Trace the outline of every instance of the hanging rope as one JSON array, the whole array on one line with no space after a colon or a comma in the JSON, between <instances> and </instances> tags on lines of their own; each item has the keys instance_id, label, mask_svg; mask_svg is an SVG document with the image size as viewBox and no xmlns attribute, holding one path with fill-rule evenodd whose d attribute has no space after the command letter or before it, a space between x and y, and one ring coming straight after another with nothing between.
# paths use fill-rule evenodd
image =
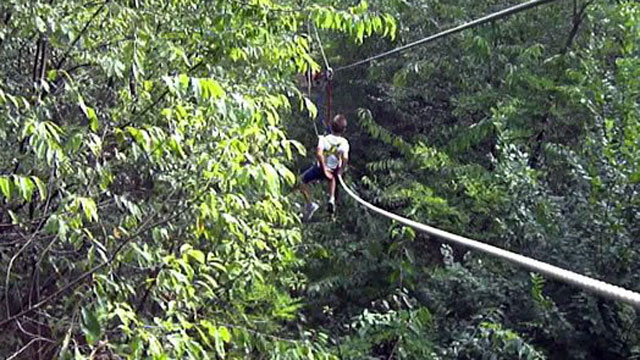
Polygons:
<instances>
[{"instance_id":1,"label":"hanging rope","mask_svg":"<svg viewBox=\"0 0 640 360\"><path fill-rule=\"evenodd\" d=\"M331 123L332 119L332 74L327 74L328 78L327 79L326 89L327 93L327 117L325 125L326 131L327 133L331 133L331 130L329 124Z\"/></svg>"},{"instance_id":2,"label":"hanging rope","mask_svg":"<svg viewBox=\"0 0 640 360\"><path fill-rule=\"evenodd\" d=\"M422 232L436 237L450 243L461 245L476 250L521 266L531 271L537 272L565 283L607 298L625 302L640 310L640 293L632 291L570 271L512 252L487 244L451 233L414 221L384 210L373 205L362 199L345 184L342 177L338 177L342 188L355 200L367 208L381 215Z\"/></svg>"},{"instance_id":3,"label":"hanging rope","mask_svg":"<svg viewBox=\"0 0 640 360\"><path fill-rule=\"evenodd\" d=\"M311 86L312 78L311 69L309 66L308 75L308 83L309 81L308 88L308 98L311 99ZM315 119L312 122L314 130L316 136L319 136L319 132L317 127Z\"/></svg>"},{"instance_id":4,"label":"hanging rope","mask_svg":"<svg viewBox=\"0 0 640 360\"><path fill-rule=\"evenodd\" d=\"M325 119L325 123L323 123L325 129L325 133L329 134L331 132L329 124L332 118L332 86L333 74L334 72L330 65L317 29L317 27L313 26L315 37L321 51L321 53L325 66L325 71L324 75L326 80L326 85L325 85L327 97L327 118Z\"/></svg>"},{"instance_id":5,"label":"hanging rope","mask_svg":"<svg viewBox=\"0 0 640 360\"><path fill-rule=\"evenodd\" d=\"M318 42L325 65L325 67L327 70L331 70L331 68L330 66L327 58L321 41L316 27L314 25L313 28L315 33L316 41Z\"/></svg>"},{"instance_id":6,"label":"hanging rope","mask_svg":"<svg viewBox=\"0 0 640 360\"><path fill-rule=\"evenodd\" d=\"M532 0L491 14L444 31L391 50L379 54L335 69L336 72L354 67L371 62L375 60L401 52L413 47L434 41L440 38L474 27L509 16L516 13L548 3L557 0Z\"/></svg>"},{"instance_id":7,"label":"hanging rope","mask_svg":"<svg viewBox=\"0 0 640 360\"><path fill-rule=\"evenodd\" d=\"M307 78L308 84L308 98L311 99L312 85L313 78L312 73L312 69L311 64L308 64ZM309 51L310 53L312 49L311 32L311 21L310 19L311 18L307 19L307 31L309 35ZM319 132L316 123L315 118L312 123L313 123L313 126L316 137L320 136L319 135Z\"/></svg>"},{"instance_id":8,"label":"hanging rope","mask_svg":"<svg viewBox=\"0 0 640 360\"><path fill-rule=\"evenodd\" d=\"M321 129L324 129L325 134L326 132L326 119L325 104L324 97L325 99L325 95L324 88L323 90L318 92L317 100L316 101L316 105L318 109L317 123L320 124Z\"/></svg>"}]
</instances>

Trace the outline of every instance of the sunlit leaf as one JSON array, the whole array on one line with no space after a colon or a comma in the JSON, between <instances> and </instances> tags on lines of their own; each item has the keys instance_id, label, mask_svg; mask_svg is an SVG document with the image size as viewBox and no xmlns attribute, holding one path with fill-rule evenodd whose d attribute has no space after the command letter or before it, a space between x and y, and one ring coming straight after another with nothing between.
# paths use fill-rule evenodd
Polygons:
<instances>
[{"instance_id":1,"label":"sunlit leaf","mask_svg":"<svg viewBox=\"0 0 640 360\"><path fill-rule=\"evenodd\" d=\"M39 178L35 176L30 177L35 184L37 188L41 199L45 199L47 196L47 190L45 185L40 178ZM0 187L1 189L1 185L0 183Z\"/></svg>"},{"instance_id":2,"label":"sunlit leaf","mask_svg":"<svg viewBox=\"0 0 640 360\"><path fill-rule=\"evenodd\" d=\"M12 187L13 183L9 177L0 176L0 190L5 198L8 200L12 199L11 198L12 192Z\"/></svg>"},{"instance_id":3,"label":"sunlit leaf","mask_svg":"<svg viewBox=\"0 0 640 360\"><path fill-rule=\"evenodd\" d=\"M95 221L99 219L98 218L97 207L95 201L91 198L82 197L78 197L78 201L82 209L87 220L91 221Z\"/></svg>"},{"instance_id":4,"label":"sunlit leaf","mask_svg":"<svg viewBox=\"0 0 640 360\"><path fill-rule=\"evenodd\" d=\"M33 194L34 188L34 183L30 178L21 176L14 176L14 183L16 186L21 197L26 201L31 201Z\"/></svg>"}]
</instances>

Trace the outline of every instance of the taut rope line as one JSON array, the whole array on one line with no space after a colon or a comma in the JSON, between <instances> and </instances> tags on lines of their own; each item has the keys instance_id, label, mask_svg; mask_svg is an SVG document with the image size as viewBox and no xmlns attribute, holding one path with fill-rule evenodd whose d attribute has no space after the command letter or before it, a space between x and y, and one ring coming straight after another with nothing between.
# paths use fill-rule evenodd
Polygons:
<instances>
[{"instance_id":1,"label":"taut rope line","mask_svg":"<svg viewBox=\"0 0 640 360\"><path fill-rule=\"evenodd\" d=\"M640 311L640 293L636 292L595 279L537 260L487 244L458 235L411 220L377 207L362 199L345 184L342 177L338 177L342 188L355 200L367 208L379 214L422 232L439 238L445 241L483 252L523 267L529 270L534 271L568 284L607 298L628 303Z\"/></svg>"},{"instance_id":2,"label":"taut rope line","mask_svg":"<svg viewBox=\"0 0 640 360\"><path fill-rule=\"evenodd\" d=\"M425 43L431 42L443 37L474 27L496 20L500 19L519 12L551 2L556 0L533 0L501 10L483 17L460 25L455 27L413 42L399 47L344 66L338 67L335 72L347 69L367 63L408 49Z\"/></svg>"}]
</instances>

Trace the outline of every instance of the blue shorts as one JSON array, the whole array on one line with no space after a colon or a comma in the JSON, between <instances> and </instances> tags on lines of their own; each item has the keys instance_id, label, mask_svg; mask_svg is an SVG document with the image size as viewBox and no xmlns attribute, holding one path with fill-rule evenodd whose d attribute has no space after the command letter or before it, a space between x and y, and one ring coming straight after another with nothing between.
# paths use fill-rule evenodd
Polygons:
<instances>
[{"instance_id":1,"label":"blue shorts","mask_svg":"<svg viewBox=\"0 0 640 360\"><path fill-rule=\"evenodd\" d=\"M326 176L325 176L324 172L318 164L314 164L302 172L301 179L302 177L302 182L306 184L312 182L322 180L327 180Z\"/></svg>"}]
</instances>

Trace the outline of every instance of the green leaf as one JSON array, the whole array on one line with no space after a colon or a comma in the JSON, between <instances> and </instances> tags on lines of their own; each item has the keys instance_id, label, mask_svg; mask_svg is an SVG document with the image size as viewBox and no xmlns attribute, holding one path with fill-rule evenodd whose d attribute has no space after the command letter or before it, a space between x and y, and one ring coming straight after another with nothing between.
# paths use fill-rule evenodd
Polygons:
<instances>
[{"instance_id":1,"label":"green leaf","mask_svg":"<svg viewBox=\"0 0 640 360\"><path fill-rule=\"evenodd\" d=\"M20 176L14 176L14 182L17 186L21 197L26 201L31 201L33 194L34 188L34 184L29 178Z\"/></svg>"},{"instance_id":2,"label":"green leaf","mask_svg":"<svg viewBox=\"0 0 640 360\"><path fill-rule=\"evenodd\" d=\"M185 243L180 247L179 251L182 255L182 253L186 253L192 249L192 245L187 243Z\"/></svg>"},{"instance_id":3,"label":"green leaf","mask_svg":"<svg viewBox=\"0 0 640 360\"><path fill-rule=\"evenodd\" d=\"M12 199L11 198L12 192L12 181L7 177L0 177L0 190L5 198L8 200Z\"/></svg>"},{"instance_id":4,"label":"green leaf","mask_svg":"<svg viewBox=\"0 0 640 360\"><path fill-rule=\"evenodd\" d=\"M35 184L38 189L39 194L41 199L45 199L47 196L47 190L45 185L38 177L34 176L31 177L31 178Z\"/></svg>"},{"instance_id":5,"label":"green leaf","mask_svg":"<svg viewBox=\"0 0 640 360\"><path fill-rule=\"evenodd\" d=\"M209 275L205 273L201 274L201 276L207 280L207 284L214 288L219 286L218 282L212 277Z\"/></svg>"},{"instance_id":6,"label":"green leaf","mask_svg":"<svg viewBox=\"0 0 640 360\"><path fill-rule=\"evenodd\" d=\"M304 96L304 101L306 109L308 110L312 119L315 119L317 116L318 111L315 105L309 98L305 97Z\"/></svg>"},{"instance_id":7,"label":"green leaf","mask_svg":"<svg viewBox=\"0 0 640 360\"><path fill-rule=\"evenodd\" d=\"M262 166L264 172L264 176L267 186L268 190L272 193L277 193L280 186L279 181L279 177L277 172L271 164L265 163Z\"/></svg>"},{"instance_id":8,"label":"green leaf","mask_svg":"<svg viewBox=\"0 0 640 360\"><path fill-rule=\"evenodd\" d=\"M358 42L362 43L364 37L365 27L364 23L358 23L356 29L357 34L356 35Z\"/></svg>"},{"instance_id":9,"label":"green leaf","mask_svg":"<svg viewBox=\"0 0 640 360\"><path fill-rule=\"evenodd\" d=\"M145 245L145 249L141 248L139 245L134 242L131 246L142 258L149 263L151 263L153 259L151 254L147 251L146 252L146 247Z\"/></svg>"},{"instance_id":10,"label":"green leaf","mask_svg":"<svg viewBox=\"0 0 640 360\"><path fill-rule=\"evenodd\" d=\"M87 114L86 114L89 120L90 129L95 132L97 131L99 126L98 119L97 117L94 109L90 107L86 107Z\"/></svg>"},{"instance_id":11,"label":"green leaf","mask_svg":"<svg viewBox=\"0 0 640 360\"><path fill-rule=\"evenodd\" d=\"M50 81L55 81L58 77L58 70L49 70L47 73L47 80Z\"/></svg>"},{"instance_id":12,"label":"green leaf","mask_svg":"<svg viewBox=\"0 0 640 360\"><path fill-rule=\"evenodd\" d=\"M178 80L180 84L183 88L187 88L189 83L189 77L185 74L181 74L178 76Z\"/></svg>"},{"instance_id":13,"label":"green leaf","mask_svg":"<svg viewBox=\"0 0 640 360\"><path fill-rule=\"evenodd\" d=\"M124 70L125 70L125 66L122 62L117 59L109 58L105 58L101 60L102 66L105 71L108 77L112 77L114 76L118 78L122 78Z\"/></svg>"},{"instance_id":14,"label":"green leaf","mask_svg":"<svg viewBox=\"0 0 640 360\"><path fill-rule=\"evenodd\" d=\"M293 140L292 140L288 142L290 143L289 144L293 145L296 149L299 155L304 156L306 156L306 149L304 146L304 145L297 141Z\"/></svg>"},{"instance_id":15,"label":"green leaf","mask_svg":"<svg viewBox=\"0 0 640 360\"><path fill-rule=\"evenodd\" d=\"M58 233L60 225L59 215L51 215L47 220L45 224L44 229L45 233L48 234L52 235Z\"/></svg>"},{"instance_id":16,"label":"green leaf","mask_svg":"<svg viewBox=\"0 0 640 360\"><path fill-rule=\"evenodd\" d=\"M212 262L211 261L210 265L217 269L221 272L226 273L227 271L226 267L222 264L219 262L214 262L216 261Z\"/></svg>"},{"instance_id":17,"label":"green leaf","mask_svg":"<svg viewBox=\"0 0 640 360\"><path fill-rule=\"evenodd\" d=\"M92 344L99 340L101 335L100 326L97 318L94 312L83 307L82 312L82 321L81 328L86 337L88 342Z\"/></svg>"},{"instance_id":18,"label":"green leaf","mask_svg":"<svg viewBox=\"0 0 640 360\"><path fill-rule=\"evenodd\" d=\"M217 330L219 334L221 339L226 343L229 343L231 340L231 335L227 328L223 326L217 328Z\"/></svg>"},{"instance_id":19,"label":"green leaf","mask_svg":"<svg viewBox=\"0 0 640 360\"><path fill-rule=\"evenodd\" d=\"M222 87L218 82L212 80L211 83L210 89L214 97L218 98L222 98L227 95L226 94L226 93Z\"/></svg>"},{"instance_id":20,"label":"green leaf","mask_svg":"<svg viewBox=\"0 0 640 360\"><path fill-rule=\"evenodd\" d=\"M205 262L205 255L202 251L193 249L188 251L188 255L192 257L197 261L202 264L206 263Z\"/></svg>"},{"instance_id":21,"label":"green leaf","mask_svg":"<svg viewBox=\"0 0 640 360\"><path fill-rule=\"evenodd\" d=\"M78 94L78 104L80 108L89 121L89 125L91 130L95 132L96 131L98 130L98 119L97 117L94 109L90 107L87 107L82 96Z\"/></svg>"},{"instance_id":22,"label":"green leaf","mask_svg":"<svg viewBox=\"0 0 640 360\"><path fill-rule=\"evenodd\" d=\"M78 200L87 220L92 221L98 220L97 207L95 202L93 199L84 197L78 197Z\"/></svg>"},{"instance_id":23,"label":"green leaf","mask_svg":"<svg viewBox=\"0 0 640 360\"><path fill-rule=\"evenodd\" d=\"M283 167L281 171L281 174L285 180L288 184L293 186L294 185L296 181L296 177L294 173L287 168L285 167Z\"/></svg>"},{"instance_id":24,"label":"green leaf","mask_svg":"<svg viewBox=\"0 0 640 360\"><path fill-rule=\"evenodd\" d=\"M223 98L226 96L226 92L218 82L212 79L200 79L200 86L202 93L203 98Z\"/></svg>"},{"instance_id":25,"label":"green leaf","mask_svg":"<svg viewBox=\"0 0 640 360\"><path fill-rule=\"evenodd\" d=\"M221 335L220 328L215 329L214 340L216 352L221 356L224 357L225 353L225 350L224 343L222 340Z\"/></svg>"}]
</instances>

